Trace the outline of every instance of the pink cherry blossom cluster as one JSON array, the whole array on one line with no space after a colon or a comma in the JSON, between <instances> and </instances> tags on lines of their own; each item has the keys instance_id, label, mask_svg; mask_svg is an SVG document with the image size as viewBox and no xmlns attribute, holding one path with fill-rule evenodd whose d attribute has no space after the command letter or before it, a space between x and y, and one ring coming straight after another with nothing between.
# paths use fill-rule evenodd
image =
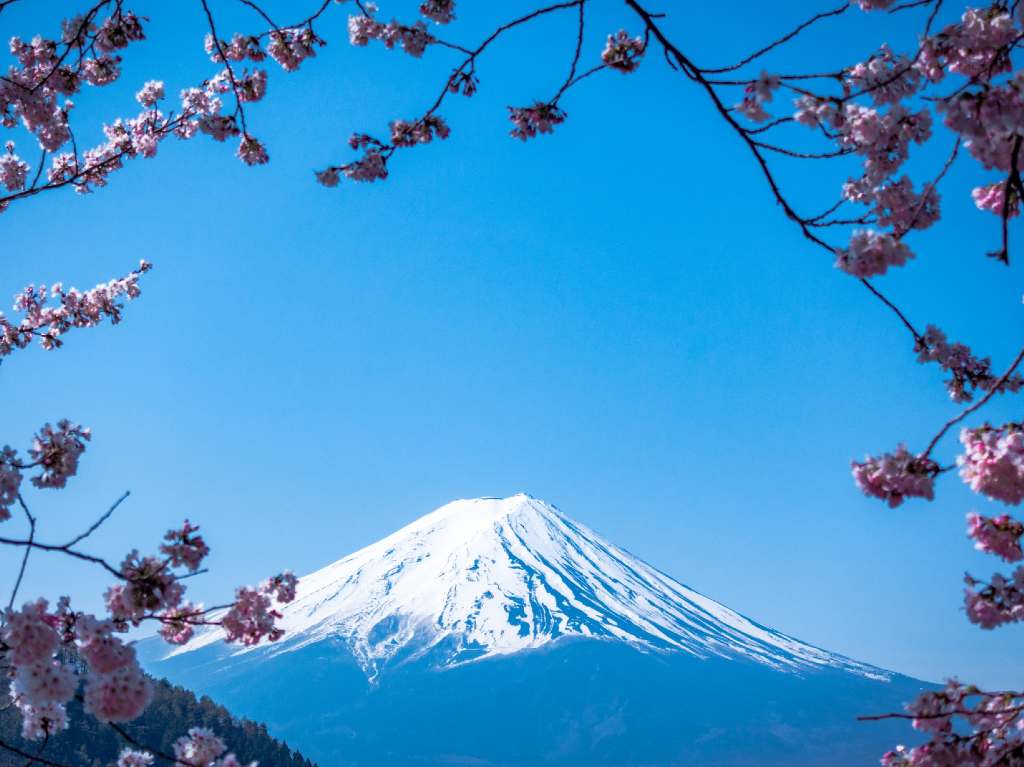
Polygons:
<instances>
[{"instance_id":1,"label":"pink cherry blossom cluster","mask_svg":"<svg viewBox=\"0 0 1024 767\"><path fill-rule=\"evenodd\" d=\"M125 748L120 753L115 767L150 767L155 758L150 753L130 748Z\"/></svg>"},{"instance_id":2,"label":"pink cherry blossom cluster","mask_svg":"<svg viewBox=\"0 0 1024 767\"><path fill-rule=\"evenodd\" d=\"M915 343L918 361L922 363L937 362L942 369L951 373L951 377L946 383L951 399L955 402L970 402L973 398L972 388L989 392L999 383L999 377L993 374L990 358L979 358L973 355L969 347L960 343L950 343L943 331L933 325L928 325L925 332ZM1024 385L1024 377L1015 372L999 385L999 391L1018 392Z\"/></svg>"},{"instance_id":3,"label":"pink cherry blossom cluster","mask_svg":"<svg viewBox=\"0 0 1024 767\"><path fill-rule=\"evenodd\" d=\"M930 111L911 112L900 104L893 105L885 114L876 108L854 103L846 103L842 111L833 116L833 125L838 131L838 143L840 147L851 151L863 157L864 178L869 185L879 185L902 166L909 157L910 144L924 144L931 136L932 120Z\"/></svg>"},{"instance_id":4,"label":"pink cherry blossom cluster","mask_svg":"<svg viewBox=\"0 0 1024 767\"><path fill-rule=\"evenodd\" d=\"M322 47L326 43L314 33L310 26L298 29L290 29L274 30L270 32L267 52L285 71L296 71L305 59L315 57L317 47Z\"/></svg>"},{"instance_id":5,"label":"pink cherry blossom cluster","mask_svg":"<svg viewBox=\"0 0 1024 767\"><path fill-rule=\"evenodd\" d=\"M19 458L16 450L6 445L0 452L0 522L10 518L10 508L18 499L23 478L22 471L35 468L40 472L30 479L34 487L58 489L65 487L68 479L76 474L80 458L86 447L85 443L91 439L90 430L63 419L55 427L47 422L34 437L28 452L29 459L26 463Z\"/></svg>"},{"instance_id":6,"label":"pink cherry blossom cluster","mask_svg":"<svg viewBox=\"0 0 1024 767\"><path fill-rule=\"evenodd\" d=\"M843 197L850 201L872 206L872 212L877 218L877 223L882 226L892 226L895 236L901 237L912 229L925 229L937 222L940 216L939 195L933 186L928 186L918 195L914 190L913 182L905 175L898 180L891 180L879 185L871 185L865 177L848 181L843 188Z\"/></svg>"},{"instance_id":7,"label":"pink cherry blossom cluster","mask_svg":"<svg viewBox=\"0 0 1024 767\"><path fill-rule=\"evenodd\" d=\"M85 450L85 443L91 439L91 429L70 423L67 419L61 419L56 428L46 423L35 437L28 452L33 466L37 466L42 472L31 479L32 484L39 488L64 488L68 479L76 474L80 457Z\"/></svg>"},{"instance_id":8,"label":"pink cherry blossom cluster","mask_svg":"<svg viewBox=\"0 0 1024 767\"><path fill-rule=\"evenodd\" d=\"M84 292L74 288L65 290L61 283L55 283L48 291L45 285L29 285L14 298L14 310L24 315L15 325L0 312L0 359L29 345L34 337L38 337L43 349L58 349L63 343L61 337L72 328L95 327L108 317L114 325L120 322L124 305L121 300L132 300L140 294L138 279L151 268L151 264L143 260L138 268L124 277L115 279ZM50 299L57 299L57 305L50 305Z\"/></svg>"},{"instance_id":9,"label":"pink cherry blossom cluster","mask_svg":"<svg viewBox=\"0 0 1024 767\"><path fill-rule=\"evenodd\" d=\"M972 196L979 210L986 210L1000 216L1004 215L1008 218L1015 217L1020 213L1020 195L1014 185L1010 185L1005 180L987 185L977 187L972 190ZM1009 193L1009 199L1007 199L1007 189Z\"/></svg>"},{"instance_id":10,"label":"pink cherry blossom cluster","mask_svg":"<svg viewBox=\"0 0 1024 767\"><path fill-rule=\"evenodd\" d=\"M0 157L0 183L9 191L14 192L24 188L30 168L18 155L14 153L15 145L13 141L7 141L5 146L7 153Z\"/></svg>"},{"instance_id":11,"label":"pink cherry blossom cluster","mask_svg":"<svg viewBox=\"0 0 1024 767\"><path fill-rule=\"evenodd\" d=\"M510 135L524 141L540 134L548 134L553 132L554 126L562 124L568 115L554 103L536 102L532 107L509 107L510 119L514 126Z\"/></svg>"},{"instance_id":12,"label":"pink cherry blossom cluster","mask_svg":"<svg viewBox=\"0 0 1024 767\"><path fill-rule=\"evenodd\" d=\"M201 536L196 534L200 528L186 520L181 528L169 530L164 537L165 543L160 546L161 553L167 557L172 566L185 567L193 573L200 568L202 561L209 553L209 548Z\"/></svg>"},{"instance_id":13,"label":"pink cherry blossom cluster","mask_svg":"<svg viewBox=\"0 0 1024 767\"><path fill-rule=\"evenodd\" d=\"M411 25L404 25L394 20L383 24L367 14L349 16L348 26L350 43L355 46L365 46L372 40L379 40L389 49L399 46L408 54L417 58L421 57L428 46L436 41L422 21L417 21Z\"/></svg>"},{"instance_id":14,"label":"pink cherry blossom cluster","mask_svg":"<svg viewBox=\"0 0 1024 767\"><path fill-rule=\"evenodd\" d=\"M236 590L235 603L220 619L227 641L232 642L236 641L248 646L256 644L266 638L270 641L277 641L284 633L274 622L282 616L273 606L273 602L283 605L294 600L296 593L297 579L291 572L287 571L266 581L257 588L241 587Z\"/></svg>"},{"instance_id":15,"label":"pink cherry blossom cluster","mask_svg":"<svg viewBox=\"0 0 1024 767\"><path fill-rule=\"evenodd\" d=\"M84 682L83 698L86 712L103 722L124 722L136 718L149 703L153 688L137 663L134 648L114 636L115 624L85 615L72 613L66 599L62 599L56 611L50 612L46 600L26 603L20 611L7 609L0 632L0 653L10 667L11 691L23 718L23 736L32 739L49 737L67 726L65 706L78 690L80 680L72 663L54 657L60 646L70 646L88 667Z\"/></svg>"},{"instance_id":16,"label":"pink cherry blossom cluster","mask_svg":"<svg viewBox=\"0 0 1024 767\"><path fill-rule=\"evenodd\" d=\"M879 457L867 457L864 462L851 462L852 474L857 485L867 495L885 500L891 508L899 507L906 498L919 497L931 500L934 496L934 479L940 469L932 459L911 454L904 445L899 445L894 452L884 454Z\"/></svg>"},{"instance_id":17,"label":"pink cherry blossom cluster","mask_svg":"<svg viewBox=\"0 0 1024 767\"><path fill-rule=\"evenodd\" d=\"M384 179L388 176L387 160L389 148L381 142L367 134L353 134L349 140L349 144L352 149L363 149L363 155L360 159L341 166L331 166L324 170L316 172L316 178L323 186L332 187L337 185L342 174L354 181L371 182L380 179Z\"/></svg>"},{"instance_id":18,"label":"pink cherry blossom cluster","mask_svg":"<svg viewBox=\"0 0 1024 767\"><path fill-rule=\"evenodd\" d=\"M605 65L622 73L630 73L636 70L644 54L646 47L645 41L640 37L632 37L624 30L620 30L614 34L608 36L606 44L601 54L601 60Z\"/></svg>"},{"instance_id":19,"label":"pink cherry blossom cluster","mask_svg":"<svg viewBox=\"0 0 1024 767\"><path fill-rule=\"evenodd\" d=\"M965 610L969 620L984 629L992 629L1005 624L1024 620L1024 567L1018 567L1009 578L997 573L987 583L976 579L969 575L965 575Z\"/></svg>"},{"instance_id":20,"label":"pink cherry blossom cluster","mask_svg":"<svg viewBox=\"0 0 1024 767\"><path fill-rule=\"evenodd\" d=\"M219 40L209 33L204 37L204 47L211 60L215 63L238 62L249 60L257 63L265 60L267 55L260 45L260 37L235 33L229 41Z\"/></svg>"},{"instance_id":21,"label":"pink cherry blossom cluster","mask_svg":"<svg viewBox=\"0 0 1024 767\"><path fill-rule=\"evenodd\" d=\"M942 79L944 71L958 74L976 81L983 82L1011 69L1008 46L1014 43L1018 35L1012 16L1006 7L997 3L985 8L968 7L963 14L959 23L951 24L926 40L916 66L932 80L936 82Z\"/></svg>"},{"instance_id":22,"label":"pink cherry blossom cluster","mask_svg":"<svg viewBox=\"0 0 1024 767\"><path fill-rule=\"evenodd\" d=\"M964 428L960 434L960 439L965 452L957 459L962 479L977 493L1010 505L1020 504L1024 497L1024 424L1011 422L997 428L987 424L977 428Z\"/></svg>"},{"instance_id":23,"label":"pink cherry blossom cluster","mask_svg":"<svg viewBox=\"0 0 1024 767\"><path fill-rule=\"evenodd\" d=\"M998 556L1009 562L1016 562L1024 558L1021 546L1021 538L1024 533L1024 524L1007 514L992 518L972 512L967 515L969 537L975 540L975 549Z\"/></svg>"},{"instance_id":24,"label":"pink cherry blossom cluster","mask_svg":"<svg viewBox=\"0 0 1024 767\"><path fill-rule=\"evenodd\" d=\"M64 21L61 39L57 40L37 36L27 43L18 37L10 38L10 51L17 61L0 81L0 122L9 129L19 122L34 135L43 149L53 153L69 140L68 115L71 105L69 98L79 92L84 84L103 86L115 81L119 74L120 57L112 54L145 37L141 19L118 3L109 17L96 24L97 8L89 14Z\"/></svg>"},{"instance_id":25,"label":"pink cherry blossom cluster","mask_svg":"<svg viewBox=\"0 0 1024 767\"><path fill-rule=\"evenodd\" d=\"M756 122L764 122L772 118L770 114L764 107L765 103L773 101L774 93L781 85L781 81L778 75L762 71L758 78L750 83L745 89L743 100L734 108L749 119Z\"/></svg>"},{"instance_id":26,"label":"pink cherry blossom cluster","mask_svg":"<svg viewBox=\"0 0 1024 767\"><path fill-rule=\"evenodd\" d=\"M870 95L876 105L895 104L914 95L921 85L921 75L909 58L903 55L894 54L888 45L883 45L877 54L873 55L868 60L856 64L847 71L845 81L847 88L851 91L862 91Z\"/></svg>"},{"instance_id":27,"label":"pink cherry blossom cluster","mask_svg":"<svg viewBox=\"0 0 1024 767\"><path fill-rule=\"evenodd\" d=\"M420 13L424 16L439 24L447 24L451 22L455 19L455 4L454 0L426 0L420 4L419 9Z\"/></svg>"},{"instance_id":28,"label":"pink cherry blossom cluster","mask_svg":"<svg viewBox=\"0 0 1024 767\"><path fill-rule=\"evenodd\" d=\"M450 134L450 129L441 117L434 115L428 115L422 119L412 122L401 120L394 121L390 124L392 145L398 147L410 147L418 144L429 143L435 136L440 139L447 139Z\"/></svg>"},{"instance_id":29,"label":"pink cherry blossom cluster","mask_svg":"<svg viewBox=\"0 0 1024 767\"><path fill-rule=\"evenodd\" d=\"M865 278L883 274L892 266L901 266L913 257L913 253L900 239L884 232L869 229L854 231L848 248L836 248L836 267L856 277Z\"/></svg>"},{"instance_id":30,"label":"pink cherry blossom cluster","mask_svg":"<svg viewBox=\"0 0 1024 767\"><path fill-rule=\"evenodd\" d=\"M225 754L227 747L224 741L207 728L194 727L189 729L188 734L178 739L173 745L174 755L179 764L188 765L195 767L257 767L257 763L253 762L248 765L243 765L232 752Z\"/></svg>"}]
</instances>

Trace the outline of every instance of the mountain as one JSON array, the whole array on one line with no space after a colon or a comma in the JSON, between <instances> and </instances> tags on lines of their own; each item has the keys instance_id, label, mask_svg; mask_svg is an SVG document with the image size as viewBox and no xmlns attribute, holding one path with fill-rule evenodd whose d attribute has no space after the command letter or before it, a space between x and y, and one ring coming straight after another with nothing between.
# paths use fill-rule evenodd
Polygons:
<instances>
[{"instance_id":1,"label":"mountain","mask_svg":"<svg viewBox=\"0 0 1024 767\"><path fill-rule=\"evenodd\" d=\"M151 671L209 694L243 714L261 719L325 765L619 765L867 765L906 733L900 726L856 723L856 715L894 710L924 687L922 683L822 650L759 624L681 584L539 500L521 494L506 499L486 498L451 502L378 542L299 580L298 598L282 611L286 638L274 645L248 649L226 648L212 629L169 653L158 654L155 642L143 654Z\"/></svg>"},{"instance_id":2,"label":"mountain","mask_svg":"<svg viewBox=\"0 0 1024 767\"><path fill-rule=\"evenodd\" d=\"M255 759L263 767L317 767L312 762L269 735L264 725L237 718L208 698L197 699L191 692L162 681L155 683L153 701L140 718L123 726L136 740L164 753L172 753L174 740L193 726L202 726L214 730L245 765ZM81 702L73 701L69 705L68 714L73 726L49 740L41 756L54 763L82 767L107 767L114 764L125 743L111 728L84 714ZM29 753L38 753L40 742L27 742L20 737L21 715L13 706L3 706L0 710L0 740ZM24 767L27 759L0 749L0 767Z\"/></svg>"}]
</instances>

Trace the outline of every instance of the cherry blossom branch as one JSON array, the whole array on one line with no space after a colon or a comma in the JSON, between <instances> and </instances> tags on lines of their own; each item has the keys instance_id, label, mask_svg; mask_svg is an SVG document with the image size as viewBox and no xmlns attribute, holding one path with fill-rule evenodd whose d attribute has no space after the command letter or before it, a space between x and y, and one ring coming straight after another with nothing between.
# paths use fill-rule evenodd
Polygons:
<instances>
[{"instance_id":1,"label":"cherry blossom branch","mask_svg":"<svg viewBox=\"0 0 1024 767\"><path fill-rule=\"evenodd\" d=\"M931 440L921 456L927 458L945 434L954 426L981 408L993 397L1002 390L1003 385L1007 382L1024 359L1024 348L1022 348L1011 364L984 396L975 403L961 411L958 415L948 420Z\"/></svg>"}]
</instances>

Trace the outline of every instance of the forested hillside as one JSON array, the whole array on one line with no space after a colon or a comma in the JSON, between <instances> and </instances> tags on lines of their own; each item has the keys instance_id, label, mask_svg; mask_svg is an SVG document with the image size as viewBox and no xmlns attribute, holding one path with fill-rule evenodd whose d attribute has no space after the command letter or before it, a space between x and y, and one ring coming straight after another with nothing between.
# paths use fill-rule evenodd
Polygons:
<instances>
[{"instance_id":1,"label":"forested hillside","mask_svg":"<svg viewBox=\"0 0 1024 767\"><path fill-rule=\"evenodd\" d=\"M317 767L314 763L269 735L264 725L233 717L230 712L207 697L198 698L183 688L161 681L154 683L154 699L142 716L123 728L136 740L164 753L173 753L172 743L192 726L208 727L219 735L244 764L256 760L263 767ZM108 767L114 764L124 742L112 728L83 713L80 701L69 704L70 728L50 740L41 755L47 762L74 767ZM38 753L40 742L27 742L20 737L21 718L12 706L0 710L0 740L31 754ZM0 750L0 767L22 767L28 760L9 751Z\"/></svg>"}]
</instances>

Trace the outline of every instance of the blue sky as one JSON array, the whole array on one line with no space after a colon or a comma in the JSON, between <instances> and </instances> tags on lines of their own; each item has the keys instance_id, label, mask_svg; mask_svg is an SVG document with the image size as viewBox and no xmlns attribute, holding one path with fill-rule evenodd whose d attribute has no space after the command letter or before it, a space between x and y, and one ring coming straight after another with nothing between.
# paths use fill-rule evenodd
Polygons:
<instances>
[{"instance_id":1,"label":"blue sky","mask_svg":"<svg viewBox=\"0 0 1024 767\"><path fill-rule=\"evenodd\" d=\"M268 100L250 110L251 130L269 145L271 165L247 170L227 147L202 139L164 144L155 160L135 162L95 196L50 193L4 213L0 291L57 279L82 287L128 272L142 256L156 264L121 326L69 334L64 350L22 352L3 364L2 439L23 447L39 424L66 416L92 427L95 435L78 476L65 492L30 494L46 541L83 527L128 487L134 493L90 549L117 558L130 546L155 548L162 532L185 517L201 523L213 550L210 574L189 584L196 597L220 602L231 588L289 566L300 574L338 558L454 498L529 491L680 580L784 632L853 657L931 680L954 674L991 685L1024 684L1016 657L1020 627L983 632L969 625L961 610L961 573L991 574L999 563L974 553L963 533L967 510L995 511L947 474L934 503L913 502L894 511L862 497L849 477L849 460L906 441L918 449L953 412L938 370L915 363L910 340L887 312L786 223L748 157L699 92L652 55L635 75L601 74L567 96L568 122L528 145L509 138L505 107L548 96L563 79L573 41L571 17L556 18L510 39L481 64L481 93L444 109L453 137L397 156L386 183L324 189L313 184L312 169L349 156L343 142L355 130L380 130L394 117L413 117L432 99L451 58L434 50L418 62L398 52L348 47L344 7L331 9L319 31L331 44L294 75L271 68ZM943 185L944 224L910 239L918 260L879 281L921 326L931 321L1005 365L1020 342L1021 267L1002 267L982 255L996 246L995 217L975 211L968 190L985 175L961 160ZM81 126L133 111L132 93L147 79L161 78L173 94L214 71L203 55L201 9L140 2L134 7L152 17L149 40L127 55L123 83L76 101ZM688 4L667 22L701 64L725 64L821 8L817 3L740 3L725 11ZM789 71L850 63L884 40L907 47L920 17L893 21L851 13L848 23L830 23L774 66ZM105 577L39 556L25 593L63 594L96 608ZM782 164L779 172L809 209L833 201L844 171ZM18 3L0 17L6 36L54 28L56 4ZM608 30L638 28L618 3L595 6L586 55L596 58ZM259 29L239 4L217 1L221 30ZM458 40L474 40L489 22L465 3ZM916 153L917 178L933 173L948 140L932 152ZM1006 400L988 410L992 420L1020 415ZM408 19L416 3L395 3L382 10ZM944 461L954 456L955 437L940 448Z\"/></svg>"}]
</instances>

